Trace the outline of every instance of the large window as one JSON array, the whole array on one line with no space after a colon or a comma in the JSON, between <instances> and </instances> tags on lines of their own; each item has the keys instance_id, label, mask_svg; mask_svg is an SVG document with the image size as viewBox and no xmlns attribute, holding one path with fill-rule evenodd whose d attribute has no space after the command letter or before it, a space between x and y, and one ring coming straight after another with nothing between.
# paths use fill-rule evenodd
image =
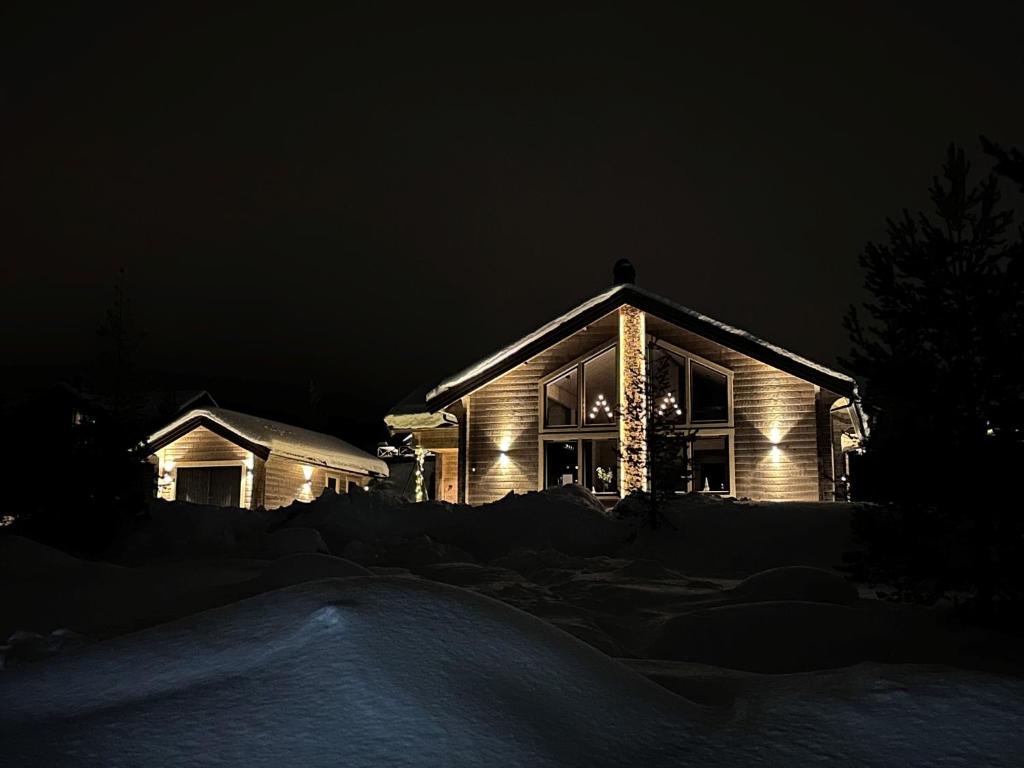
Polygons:
<instances>
[{"instance_id":1,"label":"large window","mask_svg":"<svg viewBox=\"0 0 1024 768\"><path fill-rule=\"evenodd\" d=\"M619 489L618 464L618 403L617 348L613 345L595 351L566 368L554 374L542 383L540 392L542 409L540 482L543 487L555 487L568 484L581 484L597 494L617 494Z\"/></svg>"},{"instance_id":2,"label":"large window","mask_svg":"<svg viewBox=\"0 0 1024 768\"><path fill-rule=\"evenodd\" d=\"M574 368L545 384L545 425L550 426L575 426L579 423L577 417L579 400L578 375L578 369Z\"/></svg>"},{"instance_id":3,"label":"large window","mask_svg":"<svg viewBox=\"0 0 1024 768\"><path fill-rule=\"evenodd\" d=\"M728 421L728 380L727 376L701 364L691 361L691 399L692 419L693 423L724 422Z\"/></svg>"},{"instance_id":4,"label":"large window","mask_svg":"<svg viewBox=\"0 0 1024 768\"><path fill-rule=\"evenodd\" d=\"M545 487L549 488L576 483L578 479L579 468L578 463L578 440L553 440L544 442L544 457Z\"/></svg>"},{"instance_id":5,"label":"large window","mask_svg":"<svg viewBox=\"0 0 1024 768\"><path fill-rule=\"evenodd\" d=\"M582 468L581 483L597 494L613 494L618 492L618 456L617 439L600 439L598 440L582 440L584 462Z\"/></svg>"},{"instance_id":6,"label":"large window","mask_svg":"<svg viewBox=\"0 0 1024 768\"><path fill-rule=\"evenodd\" d=\"M693 474L692 489L700 492L727 493L731 492L729 450L729 436L700 437L698 433L692 444L692 470Z\"/></svg>"},{"instance_id":7,"label":"large window","mask_svg":"<svg viewBox=\"0 0 1024 768\"><path fill-rule=\"evenodd\" d=\"M652 346L649 356L648 374L653 390L653 409L655 417L669 420L682 426L731 425L730 397L731 393L729 374L674 348L664 347L662 341Z\"/></svg>"},{"instance_id":8,"label":"large window","mask_svg":"<svg viewBox=\"0 0 1024 768\"><path fill-rule=\"evenodd\" d=\"M586 423L589 426L614 423L616 419L617 396L617 360L616 350L613 346L585 362L582 367L584 380L584 403Z\"/></svg>"},{"instance_id":9,"label":"large window","mask_svg":"<svg viewBox=\"0 0 1024 768\"><path fill-rule=\"evenodd\" d=\"M617 395L618 389L616 348L612 346L580 361L546 381L543 385L543 424L545 429L581 428L592 429L614 425L617 421Z\"/></svg>"},{"instance_id":10,"label":"large window","mask_svg":"<svg viewBox=\"0 0 1024 768\"><path fill-rule=\"evenodd\" d=\"M732 442L733 438L731 374L725 369L661 341L656 341L649 349L649 375L653 388L653 418L670 421L674 428L694 436L685 451L681 451L676 462L666 462L661 469L662 477L655 479L658 485L681 493L691 491L721 494L732 494Z\"/></svg>"},{"instance_id":11,"label":"large window","mask_svg":"<svg viewBox=\"0 0 1024 768\"><path fill-rule=\"evenodd\" d=\"M549 488L572 484L580 484L597 494L618 494L618 455L617 440L613 437L594 439L573 437L566 439L551 439L543 441L544 473L545 487Z\"/></svg>"}]
</instances>

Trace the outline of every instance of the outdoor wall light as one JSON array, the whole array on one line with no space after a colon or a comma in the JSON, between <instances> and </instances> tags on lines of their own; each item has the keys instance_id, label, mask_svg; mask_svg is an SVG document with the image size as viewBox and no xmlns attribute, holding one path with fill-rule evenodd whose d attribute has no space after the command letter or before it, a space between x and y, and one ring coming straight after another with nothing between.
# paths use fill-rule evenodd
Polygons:
<instances>
[{"instance_id":1,"label":"outdoor wall light","mask_svg":"<svg viewBox=\"0 0 1024 768\"><path fill-rule=\"evenodd\" d=\"M313 472L313 468L308 465L304 465L302 469L304 478L308 486L312 478Z\"/></svg>"}]
</instances>

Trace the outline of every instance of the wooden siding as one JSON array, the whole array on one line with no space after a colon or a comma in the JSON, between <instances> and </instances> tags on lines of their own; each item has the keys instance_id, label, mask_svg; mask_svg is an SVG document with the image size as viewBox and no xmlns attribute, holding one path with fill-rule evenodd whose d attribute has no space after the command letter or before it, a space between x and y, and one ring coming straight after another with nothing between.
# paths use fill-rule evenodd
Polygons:
<instances>
[{"instance_id":1,"label":"wooden siding","mask_svg":"<svg viewBox=\"0 0 1024 768\"><path fill-rule=\"evenodd\" d=\"M648 333L733 371L733 397L735 437L736 496L760 500L818 500L822 498L819 456L819 434L817 426L817 386L652 316L648 315L647 324ZM779 439L777 447L771 442L774 435Z\"/></svg>"},{"instance_id":2,"label":"wooden siding","mask_svg":"<svg viewBox=\"0 0 1024 768\"><path fill-rule=\"evenodd\" d=\"M313 466L308 489L303 468L309 465L292 459L271 454L265 463L265 487L264 506L268 509L272 509L290 504L295 501L309 502L317 498L325 491L327 476L337 476L340 481L339 493L346 492L348 482L353 481L362 486L369 480L366 476L357 475L319 466Z\"/></svg>"},{"instance_id":3,"label":"wooden siding","mask_svg":"<svg viewBox=\"0 0 1024 768\"><path fill-rule=\"evenodd\" d=\"M523 493L538 489L538 471L539 383L543 377L599 346L618 338L618 313L612 312L579 332L551 347L469 395L469 405L467 457L467 501L473 505L497 500L510 492Z\"/></svg>"},{"instance_id":4,"label":"wooden siding","mask_svg":"<svg viewBox=\"0 0 1024 768\"><path fill-rule=\"evenodd\" d=\"M445 449L457 449L459 442L459 432L456 425L422 430L413 431L413 444L430 450Z\"/></svg>"},{"instance_id":5,"label":"wooden siding","mask_svg":"<svg viewBox=\"0 0 1024 768\"><path fill-rule=\"evenodd\" d=\"M198 427L158 450L156 454L160 468L166 467L169 462L173 462L172 477L175 473L178 465L205 464L225 465L227 463L238 463L242 468L243 481L240 500L242 507L250 507L252 502L252 485L246 477L244 465L251 455L247 450L203 427ZM158 496L167 500L174 500L176 484L165 485L158 487Z\"/></svg>"},{"instance_id":6,"label":"wooden siding","mask_svg":"<svg viewBox=\"0 0 1024 768\"><path fill-rule=\"evenodd\" d=\"M648 334L733 371L733 438L735 465L735 496L760 500L801 501L834 499L832 427L828 411L838 395L736 351L648 314L645 325ZM499 377L464 398L459 411L459 429L441 428L416 433L418 442L426 447L448 447L454 435L459 449L459 472L466 482L462 500L475 505L496 500L511 492L523 493L537 489L539 472L539 384L546 376L618 337L618 312L613 312Z\"/></svg>"}]
</instances>

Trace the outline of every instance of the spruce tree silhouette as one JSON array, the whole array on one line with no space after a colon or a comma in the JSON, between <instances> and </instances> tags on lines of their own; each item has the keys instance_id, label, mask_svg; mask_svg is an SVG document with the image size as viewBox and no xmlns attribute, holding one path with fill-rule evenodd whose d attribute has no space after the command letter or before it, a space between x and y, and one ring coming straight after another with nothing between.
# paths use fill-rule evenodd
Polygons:
<instances>
[{"instance_id":1,"label":"spruce tree silhouette","mask_svg":"<svg viewBox=\"0 0 1024 768\"><path fill-rule=\"evenodd\" d=\"M863 381L865 405L872 422L859 497L895 504L885 513L860 514L855 524L869 547L861 575L897 583L903 595L928 601L953 588L970 588L977 604L989 608L996 597L1020 597L1021 578L1007 563L1022 554L1020 516L1012 512L1012 478L1021 458L1021 347L1020 234L1013 229L1013 212L1004 206L995 173L973 183L963 149L951 144L941 174L930 186L932 210L889 220L886 242L868 244L860 258L870 299L860 307L851 307L845 319L853 347L844 364Z\"/></svg>"}]
</instances>

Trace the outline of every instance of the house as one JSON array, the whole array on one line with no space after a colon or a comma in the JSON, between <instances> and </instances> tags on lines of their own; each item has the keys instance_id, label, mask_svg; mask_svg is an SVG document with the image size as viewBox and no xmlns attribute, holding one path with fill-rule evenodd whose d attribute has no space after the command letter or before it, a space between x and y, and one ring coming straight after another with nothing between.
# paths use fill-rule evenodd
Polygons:
<instances>
[{"instance_id":1,"label":"house","mask_svg":"<svg viewBox=\"0 0 1024 768\"><path fill-rule=\"evenodd\" d=\"M181 500L208 505L271 509L298 501L310 501L328 489L340 493L365 489L371 478L388 477L388 467L383 461L336 437L221 408L192 408L144 440L144 449L157 474L157 496L167 500Z\"/></svg>"},{"instance_id":2,"label":"house","mask_svg":"<svg viewBox=\"0 0 1024 768\"><path fill-rule=\"evenodd\" d=\"M762 500L832 500L845 497L848 454L859 447L865 428L854 379L636 286L633 266L623 259L615 267L615 284L496 353L438 382L422 387L393 408L384 419L392 433L411 433L413 445L437 456L435 497L481 505L505 496L568 483L581 483L611 501L646 484L644 473L622 459L629 445L643 443L644 426L618 405L643 394L643 378L656 362L671 378L658 407L669 406L678 424L696 435L689 450L692 479L677 491L697 491Z\"/></svg>"}]
</instances>

